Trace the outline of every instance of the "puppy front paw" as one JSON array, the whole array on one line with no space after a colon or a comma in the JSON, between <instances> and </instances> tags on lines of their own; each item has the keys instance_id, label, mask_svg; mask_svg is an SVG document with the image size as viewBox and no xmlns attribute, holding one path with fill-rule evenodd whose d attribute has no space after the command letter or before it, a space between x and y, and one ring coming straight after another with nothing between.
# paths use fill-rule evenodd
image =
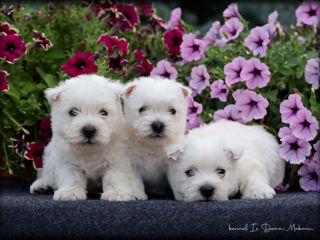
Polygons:
<instances>
[{"instance_id":1,"label":"puppy front paw","mask_svg":"<svg viewBox=\"0 0 320 240\"><path fill-rule=\"evenodd\" d=\"M49 190L50 186L49 186L41 179L37 179L35 182L34 181L30 187L30 193L32 193L32 194L37 192L38 193L44 193Z\"/></svg>"},{"instance_id":2,"label":"puppy front paw","mask_svg":"<svg viewBox=\"0 0 320 240\"><path fill-rule=\"evenodd\" d=\"M108 190L103 192L100 199L102 200L113 201L131 201L136 200L136 196L135 196L132 194L124 192L122 192L114 190Z\"/></svg>"},{"instance_id":3,"label":"puppy front paw","mask_svg":"<svg viewBox=\"0 0 320 240\"><path fill-rule=\"evenodd\" d=\"M247 186L243 192L242 197L244 199L263 199L267 198L268 199L272 199L275 195L276 194L275 190L270 187L269 185L262 183L257 183Z\"/></svg>"},{"instance_id":4,"label":"puppy front paw","mask_svg":"<svg viewBox=\"0 0 320 240\"><path fill-rule=\"evenodd\" d=\"M86 193L82 188L73 186L71 187L63 187L55 191L53 197L54 200L66 201L79 200L86 200L87 198Z\"/></svg>"}]
</instances>

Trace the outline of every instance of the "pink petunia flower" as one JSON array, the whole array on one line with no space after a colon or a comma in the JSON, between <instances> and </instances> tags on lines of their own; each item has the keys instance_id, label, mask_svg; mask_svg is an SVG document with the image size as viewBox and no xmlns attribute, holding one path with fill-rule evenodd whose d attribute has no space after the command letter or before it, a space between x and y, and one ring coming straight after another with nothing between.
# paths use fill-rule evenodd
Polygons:
<instances>
[{"instance_id":1,"label":"pink petunia flower","mask_svg":"<svg viewBox=\"0 0 320 240\"><path fill-rule=\"evenodd\" d=\"M172 10L169 22L166 24L165 28L168 29L172 29L172 28L181 26L181 15L182 13L181 8L176 8Z\"/></svg>"},{"instance_id":2,"label":"pink petunia flower","mask_svg":"<svg viewBox=\"0 0 320 240\"><path fill-rule=\"evenodd\" d=\"M7 62L12 63L17 60L18 60L20 56L25 54L26 52L26 46L24 42L22 41L22 37L14 34L10 34L12 35L0 35L0 58L5 59Z\"/></svg>"},{"instance_id":3,"label":"pink petunia flower","mask_svg":"<svg viewBox=\"0 0 320 240\"><path fill-rule=\"evenodd\" d=\"M260 60L256 58L251 58L245 62L241 72L240 74L240 78L247 82L246 83L246 84L249 89L260 88L262 88L266 86L270 80L270 72L268 66L265 64L260 62Z\"/></svg>"},{"instance_id":4,"label":"pink petunia flower","mask_svg":"<svg viewBox=\"0 0 320 240\"><path fill-rule=\"evenodd\" d=\"M278 192L284 192L288 190L290 186L291 185L287 184L284 186L281 184L277 186L276 185L275 190Z\"/></svg>"},{"instance_id":5,"label":"pink petunia flower","mask_svg":"<svg viewBox=\"0 0 320 240\"><path fill-rule=\"evenodd\" d=\"M320 140L318 140L314 145L313 143L313 147L315 151L315 152L313 156L313 160L319 162L320 162Z\"/></svg>"},{"instance_id":6,"label":"pink petunia flower","mask_svg":"<svg viewBox=\"0 0 320 240\"><path fill-rule=\"evenodd\" d=\"M298 24L299 26L301 23L307 25L317 26L318 23L320 19L320 3L318 2L311 2L305 1L307 2L303 2L296 10L295 13L297 18Z\"/></svg>"},{"instance_id":7,"label":"pink petunia flower","mask_svg":"<svg viewBox=\"0 0 320 240\"><path fill-rule=\"evenodd\" d=\"M246 62L246 59L240 56L235 58L232 61L224 66L224 72L226 76L225 81L229 85L244 81L241 77L240 74Z\"/></svg>"},{"instance_id":8,"label":"pink petunia flower","mask_svg":"<svg viewBox=\"0 0 320 240\"><path fill-rule=\"evenodd\" d=\"M221 119L226 119L234 121L237 121L241 123L245 123L245 122L241 117L241 112L236 108L234 104L230 104L226 106L224 107L226 108L218 110L214 113L213 118L216 122L217 121Z\"/></svg>"},{"instance_id":9,"label":"pink petunia flower","mask_svg":"<svg viewBox=\"0 0 320 240\"><path fill-rule=\"evenodd\" d=\"M203 40L195 39L194 35L191 33L190 33L183 36L183 41L181 45L180 44L180 49L181 55L183 59L189 62L195 60L200 60L204 55L204 51L206 47L206 43Z\"/></svg>"},{"instance_id":10,"label":"pink petunia flower","mask_svg":"<svg viewBox=\"0 0 320 240\"><path fill-rule=\"evenodd\" d=\"M36 168L42 168L43 166L43 162L42 157L44 149L44 145L40 143L32 143L28 145L28 149L26 153L26 157L28 160L32 160L35 167Z\"/></svg>"},{"instance_id":11,"label":"pink petunia flower","mask_svg":"<svg viewBox=\"0 0 320 240\"><path fill-rule=\"evenodd\" d=\"M211 98L218 98L220 101L225 102L227 101L227 96L229 92L228 87L225 85L223 80L219 79L220 80L215 80L210 86L211 91L210 94Z\"/></svg>"},{"instance_id":12,"label":"pink petunia flower","mask_svg":"<svg viewBox=\"0 0 320 240\"><path fill-rule=\"evenodd\" d=\"M244 89L243 89L237 89L236 91L232 93L232 95L235 101L237 101L240 97L244 90L245 91Z\"/></svg>"},{"instance_id":13,"label":"pink petunia flower","mask_svg":"<svg viewBox=\"0 0 320 240\"><path fill-rule=\"evenodd\" d=\"M177 28L173 28L173 29L169 31L164 34L164 42L168 49L169 54L175 55L173 54L180 55L180 46L182 42L183 32Z\"/></svg>"},{"instance_id":14,"label":"pink petunia flower","mask_svg":"<svg viewBox=\"0 0 320 240\"><path fill-rule=\"evenodd\" d=\"M187 120L186 128L185 133L186 134L191 130L195 128L197 128L204 124L201 118L200 117L196 117L192 120L194 121Z\"/></svg>"},{"instance_id":15,"label":"pink petunia flower","mask_svg":"<svg viewBox=\"0 0 320 240\"><path fill-rule=\"evenodd\" d=\"M68 60L61 68L62 70L66 72L72 77L74 77L83 74L95 73L98 71L98 67L95 65L94 60L94 56L90 54L92 53L90 51L86 51L84 54L77 50L76 52L76 56L68 59Z\"/></svg>"},{"instance_id":16,"label":"pink petunia flower","mask_svg":"<svg viewBox=\"0 0 320 240\"><path fill-rule=\"evenodd\" d=\"M311 112L305 108L303 108L297 112L296 116L290 123L290 127L294 136L300 139L302 139L306 141L310 141L314 139L317 135L317 131L319 128L319 124L316 118L312 116Z\"/></svg>"},{"instance_id":17,"label":"pink petunia flower","mask_svg":"<svg viewBox=\"0 0 320 240\"><path fill-rule=\"evenodd\" d=\"M210 85L209 78L210 80L210 75L208 74L206 66L202 64L202 65L197 66L192 68L191 77L188 78L189 84L189 85L193 90L193 95L200 94L204 89Z\"/></svg>"},{"instance_id":18,"label":"pink petunia flower","mask_svg":"<svg viewBox=\"0 0 320 240\"><path fill-rule=\"evenodd\" d=\"M207 33L205 35L203 39L207 44L211 43L215 45L216 45L217 41L221 40L220 39L219 32L221 25L219 21L214 21L216 22L213 22L211 27Z\"/></svg>"},{"instance_id":19,"label":"pink petunia flower","mask_svg":"<svg viewBox=\"0 0 320 240\"><path fill-rule=\"evenodd\" d=\"M237 38L243 30L244 29L244 25L242 23L239 19L234 17L235 18L228 19L222 26L219 30L219 31L221 38L222 39L226 39L226 41L229 41Z\"/></svg>"},{"instance_id":20,"label":"pink petunia flower","mask_svg":"<svg viewBox=\"0 0 320 240\"><path fill-rule=\"evenodd\" d=\"M298 175L302 177L299 180L300 185L303 190L306 191L320 191L320 169L319 162L318 162L310 160L309 161L305 161L298 171Z\"/></svg>"},{"instance_id":21,"label":"pink petunia flower","mask_svg":"<svg viewBox=\"0 0 320 240\"><path fill-rule=\"evenodd\" d=\"M319 63L319 58L315 58L313 59L309 59L305 67L305 79L307 83L311 84L313 89L318 89L319 87L320 76Z\"/></svg>"},{"instance_id":22,"label":"pink petunia flower","mask_svg":"<svg viewBox=\"0 0 320 240\"><path fill-rule=\"evenodd\" d=\"M12 28L9 24L10 23L4 22L0 22L0 34L10 35L13 34L17 34L18 32L18 31Z\"/></svg>"},{"instance_id":23,"label":"pink petunia flower","mask_svg":"<svg viewBox=\"0 0 320 240\"><path fill-rule=\"evenodd\" d=\"M295 120L298 111L302 109L304 109L303 102L302 104L301 97L297 94L293 94L289 95L288 99L283 101L280 105L280 107L281 119L283 123L290 123L294 118Z\"/></svg>"},{"instance_id":24,"label":"pink petunia flower","mask_svg":"<svg viewBox=\"0 0 320 240\"><path fill-rule=\"evenodd\" d=\"M35 30L32 30L33 34L34 34L34 38L33 39L37 44L39 46L45 50L48 50L51 46L52 48L52 44L50 40L46 38L45 34L44 33L40 33Z\"/></svg>"},{"instance_id":25,"label":"pink petunia flower","mask_svg":"<svg viewBox=\"0 0 320 240\"><path fill-rule=\"evenodd\" d=\"M291 134L289 134L282 140L282 144L280 145L279 152L280 157L284 159L286 161L292 164L300 164L304 162L307 156L309 156L311 151L311 145L306 141L297 138Z\"/></svg>"},{"instance_id":26,"label":"pink petunia flower","mask_svg":"<svg viewBox=\"0 0 320 240\"><path fill-rule=\"evenodd\" d=\"M271 24L275 25L278 21L277 22L278 14L277 10L276 10L274 11L268 15L268 23Z\"/></svg>"},{"instance_id":27,"label":"pink petunia flower","mask_svg":"<svg viewBox=\"0 0 320 240\"><path fill-rule=\"evenodd\" d=\"M277 30L275 26L276 25L270 24L266 24L261 27L268 33L269 40L269 44L270 44L272 40L276 35L277 34Z\"/></svg>"},{"instance_id":28,"label":"pink petunia flower","mask_svg":"<svg viewBox=\"0 0 320 240\"><path fill-rule=\"evenodd\" d=\"M237 18L241 18L241 16L238 10L238 6L237 3L231 3L223 12L223 17L227 18L231 18L235 17Z\"/></svg>"},{"instance_id":29,"label":"pink petunia flower","mask_svg":"<svg viewBox=\"0 0 320 240\"><path fill-rule=\"evenodd\" d=\"M145 57L140 49L134 51L135 57L138 62L135 66L140 70L142 76L149 76L151 71L152 71L153 67L153 66Z\"/></svg>"},{"instance_id":30,"label":"pink petunia flower","mask_svg":"<svg viewBox=\"0 0 320 240\"><path fill-rule=\"evenodd\" d=\"M153 69L150 74L152 76L161 76L165 78L172 79L176 79L177 77L178 72L177 71L167 60L162 60L158 62L156 68L153 68Z\"/></svg>"},{"instance_id":31,"label":"pink petunia flower","mask_svg":"<svg viewBox=\"0 0 320 240\"><path fill-rule=\"evenodd\" d=\"M118 39L118 37L117 36L111 37L107 34L100 36L97 42L100 43L105 43L105 45L109 53L111 53L116 49L120 50L122 52L122 56L123 56L127 55L128 51L128 44L126 40L124 39Z\"/></svg>"},{"instance_id":32,"label":"pink petunia flower","mask_svg":"<svg viewBox=\"0 0 320 240\"><path fill-rule=\"evenodd\" d=\"M266 55L267 45L268 45L270 41L269 39L269 35L265 30L263 27L256 27L252 29L251 29L250 33L244 42L247 47L252 51L255 56L258 56L263 57Z\"/></svg>"},{"instance_id":33,"label":"pink petunia flower","mask_svg":"<svg viewBox=\"0 0 320 240\"><path fill-rule=\"evenodd\" d=\"M0 92L6 91L9 90L9 86L7 82L6 83L6 78L8 75L9 74L5 71L0 71Z\"/></svg>"},{"instance_id":34,"label":"pink petunia flower","mask_svg":"<svg viewBox=\"0 0 320 240\"><path fill-rule=\"evenodd\" d=\"M268 107L269 103L267 99L266 99L261 95L256 93L256 92L248 90L244 90L241 94L241 95L237 97L236 103L235 105L238 110L241 111L241 118L246 122L248 122L254 119L260 119L264 117L267 113L266 108Z\"/></svg>"},{"instance_id":35,"label":"pink petunia flower","mask_svg":"<svg viewBox=\"0 0 320 240\"><path fill-rule=\"evenodd\" d=\"M287 137L292 135L292 134L291 130L287 127L283 127L279 129L278 135L280 139L280 141L282 141L283 142Z\"/></svg>"},{"instance_id":36,"label":"pink petunia flower","mask_svg":"<svg viewBox=\"0 0 320 240\"><path fill-rule=\"evenodd\" d=\"M194 101L192 97L188 97L188 103L187 120L191 123L193 123L195 120L196 116L202 112L203 108L202 104Z\"/></svg>"},{"instance_id":37,"label":"pink petunia flower","mask_svg":"<svg viewBox=\"0 0 320 240\"><path fill-rule=\"evenodd\" d=\"M120 30L123 32L127 30L132 30L134 29L134 25L139 24L139 18L137 14L134 6L121 4L116 4L115 7L111 8L114 12L113 17L110 21L113 23L111 24L117 24L117 23L121 24Z\"/></svg>"},{"instance_id":38,"label":"pink petunia flower","mask_svg":"<svg viewBox=\"0 0 320 240\"><path fill-rule=\"evenodd\" d=\"M123 74L125 73L123 68L125 64L128 64L129 62L129 61L125 59L117 52L118 53L114 56L109 56L107 57L108 61L108 65L109 69L116 70L114 71L119 71Z\"/></svg>"}]
</instances>

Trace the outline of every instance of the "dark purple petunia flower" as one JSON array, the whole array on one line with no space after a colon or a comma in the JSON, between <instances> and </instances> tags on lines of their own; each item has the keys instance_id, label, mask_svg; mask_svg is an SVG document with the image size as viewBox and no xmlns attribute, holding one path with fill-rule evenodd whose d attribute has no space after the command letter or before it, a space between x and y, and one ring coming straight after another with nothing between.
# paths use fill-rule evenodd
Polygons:
<instances>
[{"instance_id":1,"label":"dark purple petunia flower","mask_svg":"<svg viewBox=\"0 0 320 240\"><path fill-rule=\"evenodd\" d=\"M142 76L149 76L151 71L152 71L153 67L153 66L145 57L140 49L134 51L135 57L138 62L135 66L140 70Z\"/></svg>"},{"instance_id":2,"label":"dark purple petunia flower","mask_svg":"<svg viewBox=\"0 0 320 240\"><path fill-rule=\"evenodd\" d=\"M43 167L43 163L42 158L44 149L44 145L40 143L32 143L28 145L28 149L26 153L26 159L34 161L33 162L33 164L36 169L42 168Z\"/></svg>"},{"instance_id":3,"label":"dark purple petunia flower","mask_svg":"<svg viewBox=\"0 0 320 240\"><path fill-rule=\"evenodd\" d=\"M284 192L288 190L290 186L291 185L287 184L284 186L281 184L277 186L276 185L275 190L278 192Z\"/></svg>"},{"instance_id":4,"label":"dark purple petunia flower","mask_svg":"<svg viewBox=\"0 0 320 240\"><path fill-rule=\"evenodd\" d=\"M229 85L244 81L241 77L240 74L246 62L246 59L240 56L239 56L235 58L229 63L224 66L224 72L226 76L225 81Z\"/></svg>"},{"instance_id":5,"label":"dark purple petunia flower","mask_svg":"<svg viewBox=\"0 0 320 240\"><path fill-rule=\"evenodd\" d=\"M28 145L25 142L25 135L21 135L23 136L19 139L11 139L12 143L11 148L15 149L15 152L20 156L24 156L25 151L28 149Z\"/></svg>"},{"instance_id":6,"label":"dark purple petunia flower","mask_svg":"<svg viewBox=\"0 0 320 240\"><path fill-rule=\"evenodd\" d=\"M117 36L111 37L107 34L100 36L97 42L100 43L105 43L105 45L109 53L111 53L116 49L120 50L122 52L122 56L123 56L127 55L128 51L128 44L126 40L124 39L118 39L118 37Z\"/></svg>"},{"instance_id":7,"label":"dark purple petunia flower","mask_svg":"<svg viewBox=\"0 0 320 240\"><path fill-rule=\"evenodd\" d=\"M0 92L6 91L9 90L9 86L7 82L6 83L6 78L8 75L9 74L5 71L0 71Z\"/></svg>"},{"instance_id":8,"label":"dark purple petunia flower","mask_svg":"<svg viewBox=\"0 0 320 240\"><path fill-rule=\"evenodd\" d=\"M268 66L265 64L260 62L260 60L256 58L251 58L244 63L242 70L240 74L241 79L245 81L248 88L248 89L261 88L265 87L268 83L270 80L270 72Z\"/></svg>"},{"instance_id":9,"label":"dark purple petunia flower","mask_svg":"<svg viewBox=\"0 0 320 240\"><path fill-rule=\"evenodd\" d=\"M210 94L211 98L218 98L220 101L225 102L227 101L227 96L229 92L228 88L225 84L223 80L219 79L220 80L215 80L210 86L211 91Z\"/></svg>"},{"instance_id":10,"label":"dark purple petunia flower","mask_svg":"<svg viewBox=\"0 0 320 240\"><path fill-rule=\"evenodd\" d=\"M33 39L37 44L38 45L45 50L48 50L52 45L51 41L48 39L46 37L44 33L40 33L35 30L32 31L34 35L34 39Z\"/></svg>"},{"instance_id":11,"label":"dark purple petunia flower","mask_svg":"<svg viewBox=\"0 0 320 240\"><path fill-rule=\"evenodd\" d=\"M110 9L114 12L114 17L110 20L113 24L117 24L117 23L121 24L120 30L123 32L127 30L132 30L134 29L134 25L139 24L139 18L137 14L134 6L121 4L116 4L116 6Z\"/></svg>"},{"instance_id":12,"label":"dark purple petunia flower","mask_svg":"<svg viewBox=\"0 0 320 240\"><path fill-rule=\"evenodd\" d=\"M266 99L261 95L256 93L256 92L248 90L243 90L245 91L242 91L241 95L237 97L236 103L235 105L237 109L241 112L241 118L246 122L248 122L254 119L262 119L267 113L266 108L268 107L269 103L267 99Z\"/></svg>"},{"instance_id":13,"label":"dark purple petunia flower","mask_svg":"<svg viewBox=\"0 0 320 240\"><path fill-rule=\"evenodd\" d=\"M316 118L312 116L311 112L305 108L299 110L296 115L294 119L290 122L290 129L291 129L294 136L298 138L306 141L310 141L314 139L317 135L317 133L319 129L319 124Z\"/></svg>"},{"instance_id":14,"label":"dark purple petunia flower","mask_svg":"<svg viewBox=\"0 0 320 240\"><path fill-rule=\"evenodd\" d=\"M178 72L177 71L167 60L162 60L158 62L156 68L153 68L153 69L150 74L150 76L161 76L165 78L172 79L176 79L177 77Z\"/></svg>"},{"instance_id":15,"label":"dark purple petunia flower","mask_svg":"<svg viewBox=\"0 0 320 240\"><path fill-rule=\"evenodd\" d=\"M320 169L319 162L318 162L311 160L306 160L303 165L298 171L298 175L301 176L301 177L299 181L301 188L305 191L320 191Z\"/></svg>"},{"instance_id":16,"label":"dark purple petunia flower","mask_svg":"<svg viewBox=\"0 0 320 240\"><path fill-rule=\"evenodd\" d=\"M138 13L141 14L148 16L150 16L154 14L155 12L155 10L152 5L152 2L142 0L138 0L140 1L137 1L136 6L137 4Z\"/></svg>"},{"instance_id":17,"label":"dark purple petunia flower","mask_svg":"<svg viewBox=\"0 0 320 240\"><path fill-rule=\"evenodd\" d=\"M17 34L18 32L18 31L12 28L9 24L10 23L4 22L0 22L0 34L10 35L11 34Z\"/></svg>"},{"instance_id":18,"label":"dark purple petunia flower","mask_svg":"<svg viewBox=\"0 0 320 240\"><path fill-rule=\"evenodd\" d=\"M11 16L13 12L17 11L17 9L16 11L12 5L7 8L5 6L1 11L4 15L9 16Z\"/></svg>"},{"instance_id":19,"label":"dark purple petunia flower","mask_svg":"<svg viewBox=\"0 0 320 240\"><path fill-rule=\"evenodd\" d=\"M44 144L45 145L46 145L50 142L52 135L51 125L51 121L50 118L43 118L40 123L40 135L42 140Z\"/></svg>"},{"instance_id":20,"label":"dark purple petunia flower","mask_svg":"<svg viewBox=\"0 0 320 240\"><path fill-rule=\"evenodd\" d=\"M182 42L183 32L178 28L173 28L173 29L169 31L164 34L164 42L168 49L169 54L175 55L173 54L180 55L180 46Z\"/></svg>"},{"instance_id":21,"label":"dark purple petunia flower","mask_svg":"<svg viewBox=\"0 0 320 240\"><path fill-rule=\"evenodd\" d=\"M281 117L283 123L289 123L295 118L298 111L304 108L301 98L298 94L293 94L289 95L288 99L283 101L280 105L280 109Z\"/></svg>"},{"instance_id":22,"label":"dark purple petunia flower","mask_svg":"<svg viewBox=\"0 0 320 240\"><path fill-rule=\"evenodd\" d=\"M0 35L0 58L5 59L7 62L12 63L16 60L18 60L20 56L25 54L26 52L26 46L24 42L22 41L22 37L14 34L10 34L12 35Z\"/></svg>"},{"instance_id":23,"label":"dark purple petunia flower","mask_svg":"<svg viewBox=\"0 0 320 240\"><path fill-rule=\"evenodd\" d=\"M76 50L76 56L68 59L68 61L60 68L64 71L68 73L72 77L74 77L83 74L95 73L98 71L98 67L95 65L94 61L94 57L95 56L91 55L90 51L86 51L83 55L80 51Z\"/></svg>"},{"instance_id":24,"label":"dark purple petunia flower","mask_svg":"<svg viewBox=\"0 0 320 240\"><path fill-rule=\"evenodd\" d=\"M123 74L124 74L124 69L123 71L124 64L128 64L129 62L129 61L123 58L118 52L115 56L109 56L107 57L108 61L108 65L109 69L110 69L114 70L119 71Z\"/></svg>"}]
</instances>

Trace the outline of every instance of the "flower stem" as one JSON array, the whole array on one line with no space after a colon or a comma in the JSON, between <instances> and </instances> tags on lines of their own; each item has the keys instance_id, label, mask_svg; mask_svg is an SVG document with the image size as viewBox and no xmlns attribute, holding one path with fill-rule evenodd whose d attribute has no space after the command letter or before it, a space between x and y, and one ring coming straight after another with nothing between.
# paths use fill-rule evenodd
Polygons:
<instances>
[{"instance_id":1,"label":"flower stem","mask_svg":"<svg viewBox=\"0 0 320 240\"><path fill-rule=\"evenodd\" d=\"M26 135L30 135L30 132L22 126L23 125L19 123L4 109L3 108L3 112L8 118L10 120L17 125L17 127L23 131Z\"/></svg>"},{"instance_id":2,"label":"flower stem","mask_svg":"<svg viewBox=\"0 0 320 240\"><path fill-rule=\"evenodd\" d=\"M13 175L12 174L12 170L11 170L9 161L7 152L5 143L3 140L2 146L3 144L4 157L6 165L8 169L9 174Z\"/></svg>"}]
</instances>

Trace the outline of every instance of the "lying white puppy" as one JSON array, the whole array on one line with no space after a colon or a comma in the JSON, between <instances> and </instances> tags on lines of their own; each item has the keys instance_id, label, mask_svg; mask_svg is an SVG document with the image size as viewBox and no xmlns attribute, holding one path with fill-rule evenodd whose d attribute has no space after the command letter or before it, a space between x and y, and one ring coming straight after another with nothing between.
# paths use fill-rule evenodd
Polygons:
<instances>
[{"instance_id":1,"label":"lying white puppy","mask_svg":"<svg viewBox=\"0 0 320 240\"><path fill-rule=\"evenodd\" d=\"M182 143L167 148L167 152L168 156L171 161L168 173L168 178L176 199L183 201L226 200L240 191L242 198L247 199L273 198L275 194L274 187L281 183L284 176L284 161L279 157L278 152L279 147L275 138L260 126L247 126L236 122L225 120L220 121L191 130Z\"/></svg>"},{"instance_id":2,"label":"lying white puppy","mask_svg":"<svg viewBox=\"0 0 320 240\"><path fill-rule=\"evenodd\" d=\"M97 182L102 178L103 192L100 199L109 200L126 200L145 199L146 195L136 187L130 163L124 151L123 138L123 118L120 101L120 95L123 90L123 85L96 75L82 75L60 83L58 87L47 89L45 94L51 106L51 115L53 136L51 141L45 149L43 158L44 162L43 171L39 173L38 178L30 187L30 193L45 190L50 187L55 190L53 198L57 200L83 200L87 198L87 185L88 179Z\"/></svg>"},{"instance_id":3,"label":"lying white puppy","mask_svg":"<svg viewBox=\"0 0 320 240\"><path fill-rule=\"evenodd\" d=\"M140 182L141 190L144 190L144 184L153 193L160 195L166 191L167 184L166 175L168 160L164 148L170 145L177 143L183 139L186 124L187 98L190 92L190 89L175 81L158 77L143 77L131 82L127 85L127 90L123 95L123 107L126 126L127 140L127 151L135 171L136 177Z\"/></svg>"}]
</instances>

